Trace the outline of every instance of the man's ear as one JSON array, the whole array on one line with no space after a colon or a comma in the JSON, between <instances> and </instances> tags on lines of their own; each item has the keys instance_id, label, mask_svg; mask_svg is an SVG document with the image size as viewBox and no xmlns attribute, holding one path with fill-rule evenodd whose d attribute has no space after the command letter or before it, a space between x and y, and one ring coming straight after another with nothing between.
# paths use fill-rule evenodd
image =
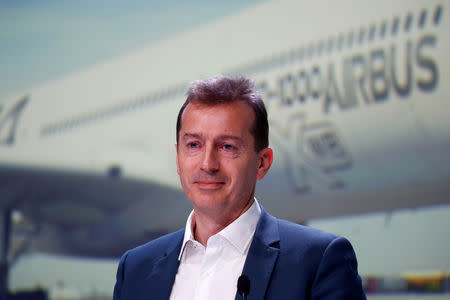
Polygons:
<instances>
[{"instance_id":1,"label":"man's ear","mask_svg":"<svg viewBox=\"0 0 450 300\"><path fill-rule=\"evenodd\" d=\"M273 161L273 151L271 148L267 147L263 149L258 153L259 157L258 158L259 162L258 163L258 167L256 177L259 180L263 179L269 170Z\"/></svg>"},{"instance_id":2,"label":"man's ear","mask_svg":"<svg viewBox=\"0 0 450 300\"><path fill-rule=\"evenodd\" d=\"M175 143L176 157L177 173L180 174L180 171L178 157L178 147L177 143Z\"/></svg>"}]
</instances>

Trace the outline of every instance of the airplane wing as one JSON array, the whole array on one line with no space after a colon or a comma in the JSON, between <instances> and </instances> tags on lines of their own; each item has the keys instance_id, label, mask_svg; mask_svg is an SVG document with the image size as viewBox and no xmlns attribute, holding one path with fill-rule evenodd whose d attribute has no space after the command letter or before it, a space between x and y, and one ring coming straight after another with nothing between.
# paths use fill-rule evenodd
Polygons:
<instances>
[{"instance_id":1,"label":"airplane wing","mask_svg":"<svg viewBox=\"0 0 450 300\"><path fill-rule=\"evenodd\" d=\"M146 181L121 177L119 168L113 168L104 174L94 174L85 172L9 165L1 164L0 169L0 188L2 192L1 206L3 209L10 208L21 215L15 222L13 229L19 237L32 239L28 241L20 238L13 247L14 252L33 251L77 256L106 257L118 257L126 250L182 226L184 221L176 217L190 213L188 203L181 190ZM25 249L21 249L24 243L28 243Z\"/></svg>"}]
</instances>

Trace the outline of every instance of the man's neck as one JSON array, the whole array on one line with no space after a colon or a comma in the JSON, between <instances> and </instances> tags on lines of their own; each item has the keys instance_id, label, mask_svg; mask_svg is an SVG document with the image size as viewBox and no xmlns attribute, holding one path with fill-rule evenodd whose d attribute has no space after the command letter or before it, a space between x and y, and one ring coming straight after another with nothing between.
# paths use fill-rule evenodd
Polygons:
<instances>
[{"instance_id":1,"label":"man's neck","mask_svg":"<svg viewBox=\"0 0 450 300\"><path fill-rule=\"evenodd\" d=\"M238 218L250 208L254 201L253 196L248 202L246 206L241 209L233 214L228 213L226 214L206 214L194 208L194 212L192 218L192 222L191 227L194 239L206 247L208 239L222 230Z\"/></svg>"}]
</instances>

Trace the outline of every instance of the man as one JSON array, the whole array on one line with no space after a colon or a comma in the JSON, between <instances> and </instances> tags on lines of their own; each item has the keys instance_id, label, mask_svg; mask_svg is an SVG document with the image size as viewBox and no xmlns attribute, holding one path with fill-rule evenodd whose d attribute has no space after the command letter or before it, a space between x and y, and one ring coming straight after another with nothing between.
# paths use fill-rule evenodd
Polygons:
<instances>
[{"instance_id":1,"label":"man","mask_svg":"<svg viewBox=\"0 0 450 300\"><path fill-rule=\"evenodd\" d=\"M163 299L177 300L182 299L256 299L365 299L357 269L356 257L350 244L346 239L327 233L274 218L262 209L254 197L256 181L264 177L272 164L273 152L268 146L268 128L267 113L261 98L254 90L252 82L246 78L233 79L226 77L219 77L195 82L191 87L186 101L180 110L177 122L177 169L183 189L194 207L187 221L185 229L159 238L125 253L120 261L114 293L114 300ZM243 285L250 290L237 292L237 282L242 274L249 280Z\"/></svg>"}]
</instances>

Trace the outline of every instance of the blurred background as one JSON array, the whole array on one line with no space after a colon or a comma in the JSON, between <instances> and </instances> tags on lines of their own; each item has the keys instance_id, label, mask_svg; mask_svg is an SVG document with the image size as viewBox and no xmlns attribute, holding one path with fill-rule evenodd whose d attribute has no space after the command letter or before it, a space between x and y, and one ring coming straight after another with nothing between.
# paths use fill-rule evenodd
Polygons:
<instances>
[{"instance_id":1,"label":"blurred background","mask_svg":"<svg viewBox=\"0 0 450 300\"><path fill-rule=\"evenodd\" d=\"M269 174L257 187L256 196L265 208L275 216L345 236L354 246L368 299L450 299L450 293L450 66L450 0L313 1L181 1L52 1L2 1L0 5L0 211L1 215L0 294L7 291L21 299L94 299L111 299L118 260L126 250L184 226L191 207L178 182L175 163L175 123L178 110L192 81L217 75L247 76L254 80L266 103L270 121L270 143L275 152L275 162Z\"/></svg>"}]
</instances>

